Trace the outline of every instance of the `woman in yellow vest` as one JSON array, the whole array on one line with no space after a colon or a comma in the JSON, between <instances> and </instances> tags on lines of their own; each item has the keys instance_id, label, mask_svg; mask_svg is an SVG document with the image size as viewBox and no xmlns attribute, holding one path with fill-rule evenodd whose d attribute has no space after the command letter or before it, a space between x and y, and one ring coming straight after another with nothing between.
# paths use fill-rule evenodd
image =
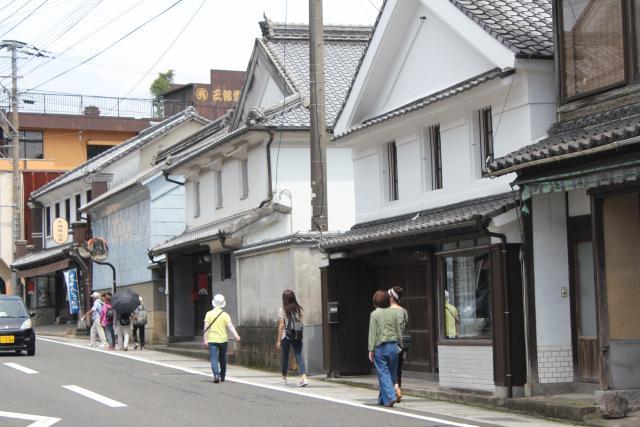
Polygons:
<instances>
[{"instance_id":1,"label":"woman in yellow vest","mask_svg":"<svg viewBox=\"0 0 640 427\"><path fill-rule=\"evenodd\" d=\"M226 358L228 342L227 328L239 343L241 339L237 333L229 315L222 310L226 304L224 296L220 294L216 294L212 301L213 309L206 314L204 321L203 344L208 346L211 365L214 377L214 383L224 382L226 374Z\"/></svg>"}]
</instances>

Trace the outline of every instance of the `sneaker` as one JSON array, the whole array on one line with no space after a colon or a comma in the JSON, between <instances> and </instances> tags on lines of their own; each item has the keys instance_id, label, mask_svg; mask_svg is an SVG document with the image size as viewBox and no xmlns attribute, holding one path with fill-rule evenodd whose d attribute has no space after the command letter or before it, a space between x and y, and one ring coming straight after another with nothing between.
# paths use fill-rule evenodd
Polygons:
<instances>
[{"instance_id":1,"label":"sneaker","mask_svg":"<svg viewBox=\"0 0 640 427\"><path fill-rule=\"evenodd\" d=\"M396 402L399 403L400 403L402 399L402 395L401 388L397 385L395 385Z\"/></svg>"},{"instance_id":2,"label":"sneaker","mask_svg":"<svg viewBox=\"0 0 640 427\"><path fill-rule=\"evenodd\" d=\"M308 380L305 378L301 378L298 383L298 387L304 387L308 385Z\"/></svg>"},{"instance_id":3,"label":"sneaker","mask_svg":"<svg viewBox=\"0 0 640 427\"><path fill-rule=\"evenodd\" d=\"M225 377L223 376L220 377L220 382L225 382Z\"/></svg>"},{"instance_id":4,"label":"sneaker","mask_svg":"<svg viewBox=\"0 0 640 427\"><path fill-rule=\"evenodd\" d=\"M218 383L220 382L220 377L218 376L214 376L214 378L213 382L217 384Z\"/></svg>"},{"instance_id":5,"label":"sneaker","mask_svg":"<svg viewBox=\"0 0 640 427\"><path fill-rule=\"evenodd\" d=\"M137 350L139 347L137 343L135 344L134 345L134 350Z\"/></svg>"},{"instance_id":6,"label":"sneaker","mask_svg":"<svg viewBox=\"0 0 640 427\"><path fill-rule=\"evenodd\" d=\"M280 383L280 384L285 385L287 384L287 379L285 378L283 378Z\"/></svg>"},{"instance_id":7,"label":"sneaker","mask_svg":"<svg viewBox=\"0 0 640 427\"><path fill-rule=\"evenodd\" d=\"M126 347L125 346L123 350L125 351L128 351L128 348Z\"/></svg>"}]
</instances>

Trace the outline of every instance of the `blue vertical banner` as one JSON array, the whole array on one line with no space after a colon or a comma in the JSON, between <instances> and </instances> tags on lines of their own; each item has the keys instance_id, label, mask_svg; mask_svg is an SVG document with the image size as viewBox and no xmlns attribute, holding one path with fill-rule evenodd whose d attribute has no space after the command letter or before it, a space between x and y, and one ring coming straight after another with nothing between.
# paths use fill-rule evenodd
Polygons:
<instances>
[{"instance_id":1,"label":"blue vertical banner","mask_svg":"<svg viewBox=\"0 0 640 427\"><path fill-rule=\"evenodd\" d=\"M67 297L68 297L70 313L73 314L78 314L80 306L79 300L79 296L77 276L77 269L71 269L63 272L65 280L67 287Z\"/></svg>"}]
</instances>

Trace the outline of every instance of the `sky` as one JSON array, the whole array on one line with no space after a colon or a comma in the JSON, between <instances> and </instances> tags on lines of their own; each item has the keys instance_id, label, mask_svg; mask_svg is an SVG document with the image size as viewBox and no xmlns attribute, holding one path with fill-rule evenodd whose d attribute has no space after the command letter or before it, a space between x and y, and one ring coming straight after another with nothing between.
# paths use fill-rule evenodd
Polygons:
<instances>
[{"instance_id":1,"label":"sky","mask_svg":"<svg viewBox=\"0 0 640 427\"><path fill-rule=\"evenodd\" d=\"M18 63L19 91L42 91L115 97L150 98L149 87L159 72L175 69L175 83L209 82L209 69L246 70L255 39L261 35L258 23L265 15L274 22L308 23L308 1L304 0L0 0L0 40L19 40L47 52L49 58L20 57ZM373 25L382 0L323 0L324 23L330 24ZM7 50L1 50L0 58L0 83L6 88L10 87L11 62Z\"/></svg>"}]
</instances>

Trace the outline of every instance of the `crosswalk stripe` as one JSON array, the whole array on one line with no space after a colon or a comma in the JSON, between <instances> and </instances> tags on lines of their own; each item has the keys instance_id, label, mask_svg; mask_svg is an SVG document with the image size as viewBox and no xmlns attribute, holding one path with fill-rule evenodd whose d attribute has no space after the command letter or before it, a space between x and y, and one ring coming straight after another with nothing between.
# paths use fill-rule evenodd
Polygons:
<instances>
[{"instance_id":1,"label":"crosswalk stripe","mask_svg":"<svg viewBox=\"0 0 640 427\"><path fill-rule=\"evenodd\" d=\"M74 385L65 385L61 387L69 390L89 398L101 403L107 406L112 407L126 407L127 405L99 394L78 386Z\"/></svg>"},{"instance_id":2,"label":"crosswalk stripe","mask_svg":"<svg viewBox=\"0 0 640 427\"><path fill-rule=\"evenodd\" d=\"M27 374L35 374L39 373L39 372L15 363L7 362L9 363L3 363L7 366L23 372Z\"/></svg>"}]
</instances>

